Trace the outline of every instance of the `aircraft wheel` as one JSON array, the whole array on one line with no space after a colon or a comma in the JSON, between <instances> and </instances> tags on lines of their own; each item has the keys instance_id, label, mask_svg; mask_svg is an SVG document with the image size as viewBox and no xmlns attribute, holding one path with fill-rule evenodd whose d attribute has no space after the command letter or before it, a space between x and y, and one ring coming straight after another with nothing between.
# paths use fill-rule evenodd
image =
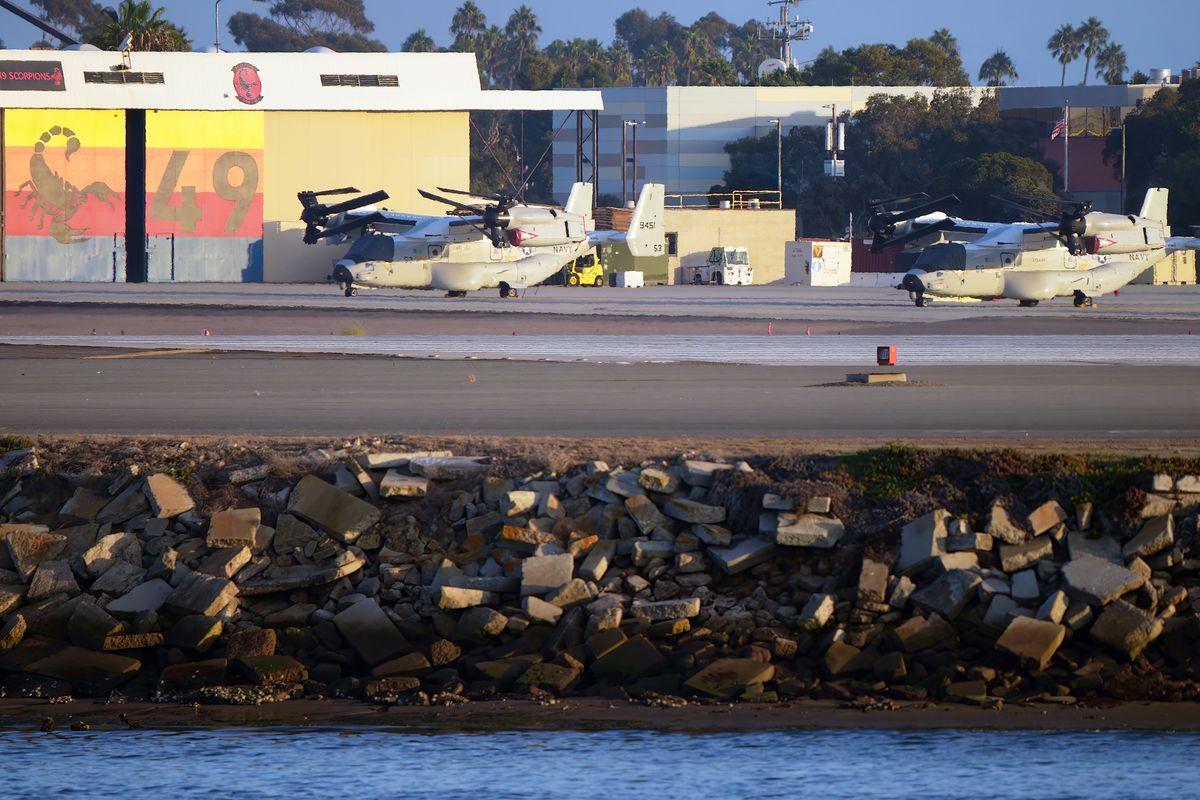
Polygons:
<instances>
[{"instance_id":1,"label":"aircraft wheel","mask_svg":"<svg viewBox=\"0 0 1200 800\"><path fill-rule=\"evenodd\" d=\"M1076 308L1089 308L1094 306L1094 300L1081 291L1076 290L1074 294L1073 303Z\"/></svg>"},{"instance_id":2,"label":"aircraft wheel","mask_svg":"<svg viewBox=\"0 0 1200 800\"><path fill-rule=\"evenodd\" d=\"M501 283L499 287L499 294L502 299L506 299L511 296L515 296L516 292L506 283Z\"/></svg>"},{"instance_id":3,"label":"aircraft wheel","mask_svg":"<svg viewBox=\"0 0 1200 800\"><path fill-rule=\"evenodd\" d=\"M693 276L692 285L701 285L701 277L698 273Z\"/></svg>"},{"instance_id":4,"label":"aircraft wheel","mask_svg":"<svg viewBox=\"0 0 1200 800\"><path fill-rule=\"evenodd\" d=\"M358 295L358 290L352 287L345 289L344 294L347 297L354 297Z\"/></svg>"},{"instance_id":5,"label":"aircraft wheel","mask_svg":"<svg viewBox=\"0 0 1200 800\"><path fill-rule=\"evenodd\" d=\"M603 287L603 278L599 276L594 279L594 286L599 287Z\"/></svg>"},{"instance_id":6,"label":"aircraft wheel","mask_svg":"<svg viewBox=\"0 0 1200 800\"><path fill-rule=\"evenodd\" d=\"M926 298L923 294L917 294L914 298L914 305L918 307L926 307L930 304L930 300Z\"/></svg>"},{"instance_id":7,"label":"aircraft wheel","mask_svg":"<svg viewBox=\"0 0 1200 800\"><path fill-rule=\"evenodd\" d=\"M580 285L580 277L576 274L570 274L567 280L567 284L571 286L576 286Z\"/></svg>"},{"instance_id":8,"label":"aircraft wheel","mask_svg":"<svg viewBox=\"0 0 1200 800\"><path fill-rule=\"evenodd\" d=\"M1030 307L1035 307L1039 304L1039 300L1019 300L1019 307L1027 308Z\"/></svg>"}]
</instances>

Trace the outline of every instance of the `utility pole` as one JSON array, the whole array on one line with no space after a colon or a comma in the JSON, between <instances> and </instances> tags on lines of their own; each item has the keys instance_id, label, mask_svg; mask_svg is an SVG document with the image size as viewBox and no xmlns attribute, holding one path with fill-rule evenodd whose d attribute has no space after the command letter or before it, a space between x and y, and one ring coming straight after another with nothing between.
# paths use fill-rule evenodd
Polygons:
<instances>
[{"instance_id":1,"label":"utility pole","mask_svg":"<svg viewBox=\"0 0 1200 800\"><path fill-rule=\"evenodd\" d=\"M1069 102L1064 105L1064 125L1063 129L1064 145L1064 193L1069 193L1069 149L1070 127L1070 109Z\"/></svg>"},{"instance_id":2,"label":"utility pole","mask_svg":"<svg viewBox=\"0 0 1200 800\"><path fill-rule=\"evenodd\" d=\"M622 151L622 178L623 182L622 189L623 205L627 204L629 199L627 192L627 184L632 183L632 194L636 199L637 193L637 137L638 127L645 124L645 120L625 120L623 124L622 141L623 146ZM625 128L632 128L632 180L626 178Z\"/></svg>"},{"instance_id":3,"label":"utility pole","mask_svg":"<svg viewBox=\"0 0 1200 800\"><path fill-rule=\"evenodd\" d=\"M777 129L777 185L778 197L780 204L780 208L782 208L782 139L781 128L782 122L781 118L775 118L768 121L775 124Z\"/></svg>"},{"instance_id":4,"label":"utility pole","mask_svg":"<svg viewBox=\"0 0 1200 800\"><path fill-rule=\"evenodd\" d=\"M797 18L788 19L788 7L798 5L801 0L768 0L768 6L779 6L779 21L768 21L765 26L767 31L766 37L780 41L780 57L788 67L792 66L791 47L791 41L808 40L812 35L814 27L811 21L807 19L801 20Z\"/></svg>"},{"instance_id":5,"label":"utility pole","mask_svg":"<svg viewBox=\"0 0 1200 800\"><path fill-rule=\"evenodd\" d=\"M218 53L221 51L220 36L221 28L220 5L223 0L215 0L214 14L215 20L215 47Z\"/></svg>"},{"instance_id":6,"label":"utility pole","mask_svg":"<svg viewBox=\"0 0 1200 800\"><path fill-rule=\"evenodd\" d=\"M627 193L628 182L627 177L627 141L626 132L628 128L628 121L623 119L622 123L621 134L622 138L621 143L621 177L622 199L622 208L628 202Z\"/></svg>"}]
</instances>

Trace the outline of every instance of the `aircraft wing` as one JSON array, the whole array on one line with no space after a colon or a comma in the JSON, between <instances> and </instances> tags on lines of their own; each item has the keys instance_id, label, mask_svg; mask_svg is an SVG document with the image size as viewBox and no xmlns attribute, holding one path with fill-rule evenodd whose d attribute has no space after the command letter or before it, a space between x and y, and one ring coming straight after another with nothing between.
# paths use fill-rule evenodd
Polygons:
<instances>
[{"instance_id":1,"label":"aircraft wing","mask_svg":"<svg viewBox=\"0 0 1200 800\"><path fill-rule=\"evenodd\" d=\"M1166 240L1166 250L1167 254L1182 250L1200 250L1200 237L1168 237Z\"/></svg>"}]
</instances>

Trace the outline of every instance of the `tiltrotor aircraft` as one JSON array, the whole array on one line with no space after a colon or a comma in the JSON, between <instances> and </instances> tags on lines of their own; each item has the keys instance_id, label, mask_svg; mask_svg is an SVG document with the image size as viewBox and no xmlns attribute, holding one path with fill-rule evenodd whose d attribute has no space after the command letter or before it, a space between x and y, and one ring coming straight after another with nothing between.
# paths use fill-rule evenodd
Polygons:
<instances>
[{"instance_id":1,"label":"tiltrotor aircraft","mask_svg":"<svg viewBox=\"0 0 1200 800\"><path fill-rule=\"evenodd\" d=\"M421 196L452 206L448 216L420 216L370 208L388 197L387 192L379 191L335 204L325 204L316 199L325 195L357 193L355 188L299 193L307 245L326 239L338 242L358 233L348 251L334 266L332 277L349 298L360 288L432 288L446 291L449 296L465 296L467 291L498 287L501 298L516 296L517 290L538 284L596 245L625 242L633 256L664 254L663 217L664 187L660 184L644 184L627 232L591 230L592 184L575 183L564 208L520 204L511 195L482 195L438 187L443 192L490 200L488 205L462 203L420 189Z\"/></svg>"},{"instance_id":2,"label":"tiltrotor aircraft","mask_svg":"<svg viewBox=\"0 0 1200 800\"><path fill-rule=\"evenodd\" d=\"M930 296L1016 299L1025 308L1059 296L1072 296L1076 307L1093 306L1092 296L1117 291L1170 252L1188 246L1185 238L1171 239L1166 225L1168 189L1150 188L1138 215L1123 215L1090 211L1091 203L1028 198L1058 204L1063 210L1057 215L1005 201L1026 214L1048 220L1041 223L991 223L957 219L942 213L926 214L931 209L959 202L954 195L927 202L921 194L872 203L868 225L875 237L872 248L877 252L888 246L914 240L940 230L983 233L975 242L934 244L924 249L896 288L908 291L916 306L928 305ZM911 204L915 198L921 202L899 210L887 210L889 203Z\"/></svg>"}]
</instances>

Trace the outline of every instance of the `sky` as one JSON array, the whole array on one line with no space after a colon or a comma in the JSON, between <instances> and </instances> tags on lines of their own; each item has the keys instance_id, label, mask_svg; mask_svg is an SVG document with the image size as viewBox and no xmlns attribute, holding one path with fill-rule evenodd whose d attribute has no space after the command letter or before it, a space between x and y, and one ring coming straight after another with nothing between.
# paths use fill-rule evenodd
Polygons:
<instances>
[{"instance_id":1,"label":"sky","mask_svg":"<svg viewBox=\"0 0 1200 800\"><path fill-rule=\"evenodd\" d=\"M958 38L965 67L974 81L981 62L997 49L1004 49L1014 61L1022 85L1058 85L1062 70L1044 46L1055 29L1065 23L1076 24L1094 14L1125 49L1131 70L1169 67L1175 72L1200 60L1200 0L1003 0L802 0L793 12L813 21L815 31L811 41L794 43L793 56L800 61L810 59L826 46L842 49L864 43L889 42L902 46L907 39L928 36L935 28L946 27ZM666 11L687 25L711 10L734 22L777 17L778 7L769 7L764 0L593 0L587 3L568 0L524 0L538 16L543 30L539 44L577 36L611 42L615 18L625 11L639 6L653 15ZM368 13L377 23L374 36L395 50L413 30L423 27L440 47L450 44L449 24L458 0L365 0ZM185 29L198 48L211 44L215 37L213 0L155 0L167 9L167 16ZM35 28L0 10L0 37L9 47L24 47L40 37ZM502 25L521 0L476 0L491 24ZM220 0L220 14L224 21L237 10L264 13L270 3L259 0ZM1067 82L1082 82L1083 60L1068 67ZM221 44L227 49L238 49L224 27ZM16 0L28 8L29 0Z\"/></svg>"}]
</instances>

